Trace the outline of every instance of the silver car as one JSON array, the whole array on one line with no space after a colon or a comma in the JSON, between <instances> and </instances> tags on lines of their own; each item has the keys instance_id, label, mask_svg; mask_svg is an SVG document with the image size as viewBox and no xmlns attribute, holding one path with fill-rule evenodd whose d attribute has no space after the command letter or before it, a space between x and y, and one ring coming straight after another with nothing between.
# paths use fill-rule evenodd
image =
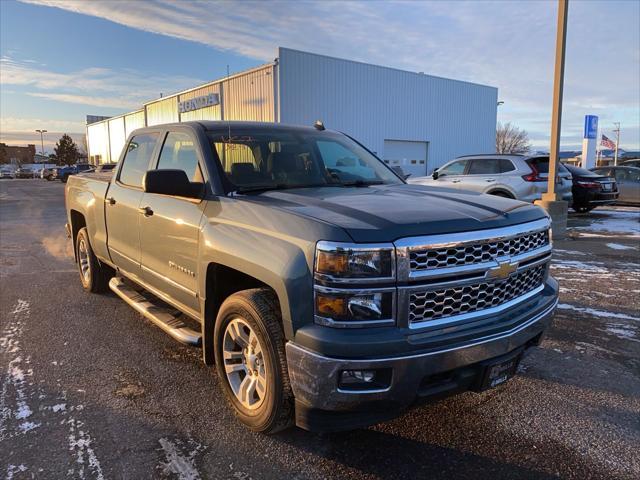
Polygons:
<instances>
[{"instance_id":1,"label":"silver car","mask_svg":"<svg viewBox=\"0 0 640 480\"><path fill-rule=\"evenodd\" d=\"M549 156L531 156L512 154L508 155L494 154L484 154L460 157L447 163L438 169L434 170L432 177L425 177L409 178L408 183L436 186L444 186L464 190L469 190L531 202L540 199L543 193L547 191ZM572 203L572 178L570 172L561 164L558 173L558 182L556 190L562 199Z\"/></svg>"},{"instance_id":2,"label":"silver car","mask_svg":"<svg viewBox=\"0 0 640 480\"><path fill-rule=\"evenodd\" d=\"M624 204L622 203L636 205L640 204L640 168L628 166L611 166L609 167L601 167L592 169L595 173L610 177L615 178L618 185L619 195L617 203Z\"/></svg>"}]
</instances>

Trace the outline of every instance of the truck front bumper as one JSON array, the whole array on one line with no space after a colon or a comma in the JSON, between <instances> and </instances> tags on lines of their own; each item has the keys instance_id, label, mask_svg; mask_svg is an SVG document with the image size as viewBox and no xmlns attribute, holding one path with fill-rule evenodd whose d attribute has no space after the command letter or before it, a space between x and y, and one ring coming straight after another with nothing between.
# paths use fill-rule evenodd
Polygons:
<instances>
[{"instance_id":1,"label":"truck front bumper","mask_svg":"<svg viewBox=\"0 0 640 480\"><path fill-rule=\"evenodd\" d=\"M552 301L512 329L493 336L475 339L465 344L427 352L389 358L351 359L326 357L289 341L286 345L287 361L292 390L296 399L296 422L299 427L316 431L331 431L361 427L397 416L399 412L422 399L432 399L471 389L477 389L485 368L483 362L525 350L538 344L545 329L550 325L557 303L557 296ZM340 382L344 371L367 371L381 372L387 382L356 390L341 388Z\"/></svg>"}]
</instances>

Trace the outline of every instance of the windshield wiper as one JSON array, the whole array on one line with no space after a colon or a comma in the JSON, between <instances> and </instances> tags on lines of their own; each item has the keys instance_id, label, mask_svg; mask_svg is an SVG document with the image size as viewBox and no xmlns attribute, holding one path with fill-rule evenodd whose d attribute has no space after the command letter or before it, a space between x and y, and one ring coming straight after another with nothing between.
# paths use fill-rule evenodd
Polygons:
<instances>
[{"instance_id":1,"label":"windshield wiper","mask_svg":"<svg viewBox=\"0 0 640 480\"><path fill-rule=\"evenodd\" d=\"M385 183L384 181L378 180L367 181L363 180L354 180L356 181L347 182L343 182L339 185L349 187L353 186L358 187L365 187L373 185L380 185Z\"/></svg>"}]
</instances>

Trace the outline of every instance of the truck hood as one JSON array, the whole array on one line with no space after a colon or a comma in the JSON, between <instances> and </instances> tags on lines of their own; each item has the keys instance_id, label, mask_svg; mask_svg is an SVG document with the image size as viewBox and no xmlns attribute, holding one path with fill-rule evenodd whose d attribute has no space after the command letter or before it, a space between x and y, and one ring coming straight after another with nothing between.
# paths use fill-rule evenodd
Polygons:
<instances>
[{"instance_id":1,"label":"truck hood","mask_svg":"<svg viewBox=\"0 0 640 480\"><path fill-rule=\"evenodd\" d=\"M541 208L522 202L499 197L445 188L403 184L362 187L337 187L307 188L264 192L243 196L244 200L335 225L344 229L355 242L389 242L405 237L487 229L527 222L542 218L546 215Z\"/></svg>"}]
</instances>

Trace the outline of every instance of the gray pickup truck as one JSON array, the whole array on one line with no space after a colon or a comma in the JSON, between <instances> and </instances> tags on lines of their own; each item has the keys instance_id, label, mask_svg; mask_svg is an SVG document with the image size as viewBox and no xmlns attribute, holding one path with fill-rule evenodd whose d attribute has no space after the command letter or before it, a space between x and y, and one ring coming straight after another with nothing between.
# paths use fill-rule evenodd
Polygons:
<instances>
[{"instance_id":1,"label":"gray pickup truck","mask_svg":"<svg viewBox=\"0 0 640 480\"><path fill-rule=\"evenodd\" d=\"M293 424L316 432L357 428L391 418L415 403L467 390L479 391L499 385L514 374L525 351L538 344L553 315L558 295L558 283L549 276L551 237L549 218L541 208L513 200L469 192L408 184L361 144L342 133L325 130L321 124L309 128L260 123L203 121L155 126L132 132L113 172L71 176L65 189L69 236L73 239L82 286L90 293L111 290L178 341L202 347L204 363L215 366L226 396L238 419L255 431L271 433Z\"/></svg>"}]
</instances>

